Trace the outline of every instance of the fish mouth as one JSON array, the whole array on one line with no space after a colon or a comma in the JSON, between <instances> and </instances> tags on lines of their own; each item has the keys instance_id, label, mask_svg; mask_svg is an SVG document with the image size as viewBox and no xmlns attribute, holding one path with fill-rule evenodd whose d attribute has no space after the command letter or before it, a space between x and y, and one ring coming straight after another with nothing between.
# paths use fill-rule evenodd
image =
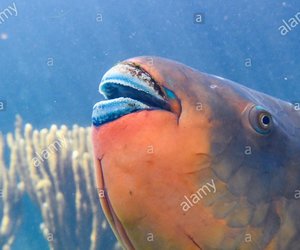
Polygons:
<instances>
[{"instance_id":1,"label":"fish mouth","mask_svg":"<svg viewBox=\"0 0 300 250\"><path fill-rule=\"evenodd\" d=\"M151 76L151 75L138 65L132 62L122 62L111 68L103 77L99 86L99 91L106 99L97 103L93 106L92 120L93 126L100 126L106 123L114 121L124 116L135 112L147 110L159 110L172 111L171 105L169 103L168 96L174 97L175 95L172 91L157 83Z\"/></svg>"}]
</instances>

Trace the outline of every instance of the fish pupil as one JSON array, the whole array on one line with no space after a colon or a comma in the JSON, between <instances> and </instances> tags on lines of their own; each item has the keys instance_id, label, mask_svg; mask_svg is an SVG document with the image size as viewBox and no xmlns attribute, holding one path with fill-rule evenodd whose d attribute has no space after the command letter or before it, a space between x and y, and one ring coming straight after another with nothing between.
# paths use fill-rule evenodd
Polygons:
<instances>
[{"instance_id":1,"label":"fish pupil","mask_svg":"<svg viewBox=\"0 0 300 250\"><path fill-rule=\"evenodd\" d=\"M270 123L270 117L269 116L264 114L265 115L263 115L261 120L263 125L266 126L268 126Z\"/></svg>"}]
</instances>

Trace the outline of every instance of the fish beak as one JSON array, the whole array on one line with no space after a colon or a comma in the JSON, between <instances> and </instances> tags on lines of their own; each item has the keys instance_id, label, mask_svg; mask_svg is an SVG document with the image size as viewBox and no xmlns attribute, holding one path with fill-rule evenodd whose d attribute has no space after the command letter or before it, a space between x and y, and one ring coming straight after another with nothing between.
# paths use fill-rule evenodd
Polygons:
<instances>
[{"instance_id":1,"label":"fish beak","mask_svg":"<svg viewBox=\"0 0 300 250\"><path fill-rule=\"evenodd\" d=\"M116 65L105 74L102 79L99 86L99 91L105 98L105 100L95 104L93 108L92 121L94 126L100 126L106 123L111 122L125 115L144 110L163 110L169 112L174 112L174 99L176 103L176 110L178 110L177 106L180 105L175 93L163 85L156 82L151 76L151 75L138 65L132 62L126 62L126 61Z\"/></svg>"}]
</instances>

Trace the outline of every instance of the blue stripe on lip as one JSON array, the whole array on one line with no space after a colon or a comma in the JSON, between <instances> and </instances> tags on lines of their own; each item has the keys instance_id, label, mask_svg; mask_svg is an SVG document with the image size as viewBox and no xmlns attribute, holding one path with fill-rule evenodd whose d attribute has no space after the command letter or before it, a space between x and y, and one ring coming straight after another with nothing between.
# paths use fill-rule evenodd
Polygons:
<instances>
[{"instance_id":1,"label":"blue stripe on lip","mask_svg":"<svg viewBox=\"0 0 300 250\"><path fill-rule=\"evenodd\" d=\"M141 80L127 75L122 75L114 74L108 77L103 77L99 86L99 92L107 98L109 98L109 94L110 94L108 89L110 84L113 83L129 87L135 89L139 91L142 91L160 100L163 100L162 96L161 96L151 87L142 82Z\"/></svg>"},{"instance_id":2,"label":"blue stripe on lip","mask_svg":"<svg viewBox=\"0 0 300 250\"><path fill-rule=\"evenodd\" d=\"M104 124L115 120L125 115L141 110L154 109L138 101L134 100L130 98L124 98L122 97L114 99L110 100L106 100L96 103L93 108L92 118L92 122L94 126L100 126Z\"/></svg>"}]
</instances>

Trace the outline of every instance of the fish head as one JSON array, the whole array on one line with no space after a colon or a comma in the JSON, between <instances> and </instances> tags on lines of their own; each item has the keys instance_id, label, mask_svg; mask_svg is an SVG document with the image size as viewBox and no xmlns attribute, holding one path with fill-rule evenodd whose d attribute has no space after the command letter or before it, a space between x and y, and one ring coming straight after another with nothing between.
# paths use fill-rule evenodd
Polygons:
<instances>
[{"instance_id":1,"label":"fish head","mask_svg":"<svg viewBox=\"0 0 300 250\"><path fill-rule=\"evenodd\" d=\"M284 169L287 164L287 151L290 147L284 141L290 141L292 136L287 132L289 124L281 121L286 112L291 112L289 105L276 99L219 77L205 74L177 62L156 57L137 57L119 63L110 69L102 78L99 89L106 99L96 104L93 110L93 123L92 136L94 151L96 176L99 189L104 190L104 196L100 198L103 209L117 237L126 249L196 249L217 248L239 244L257 209L261 210L256 223L263 223L266 216L263 209L269 208L272 199L290 191L293 183L282 189L284 182L288 177ZM272 210L275 215L270 224L278 226L279 216ZM274 146L274 140L283 142ZM278 150L282 153L281 157L277 156Z\"/></svg>"}]
</instances>

